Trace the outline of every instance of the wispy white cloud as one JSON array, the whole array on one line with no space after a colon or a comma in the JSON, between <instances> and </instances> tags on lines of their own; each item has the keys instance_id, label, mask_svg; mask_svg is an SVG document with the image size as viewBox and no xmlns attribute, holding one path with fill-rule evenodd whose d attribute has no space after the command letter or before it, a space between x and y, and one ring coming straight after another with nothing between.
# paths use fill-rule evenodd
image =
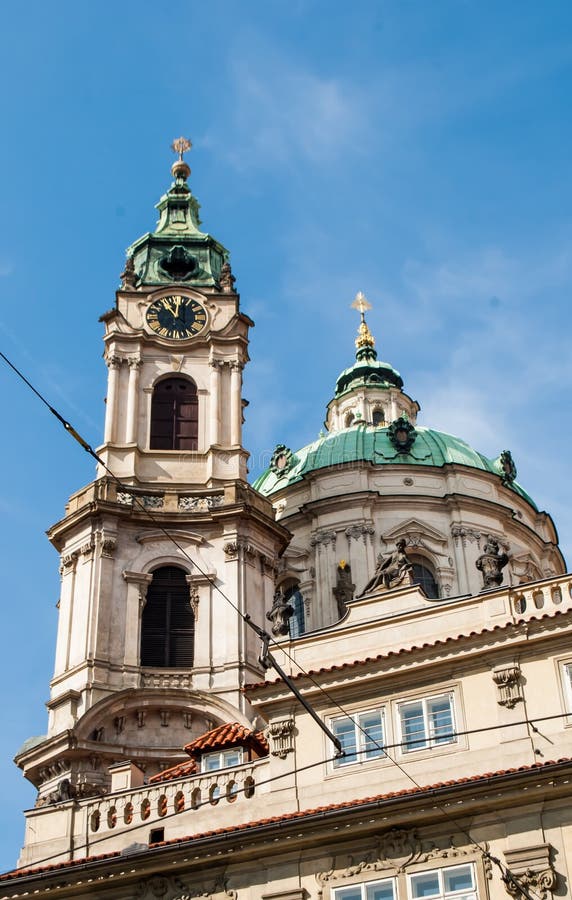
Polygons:
<instances>
[{"instance_id":1,"label":"wispy white cloud","mask_svg":"<svg viewBox=\"0 0 572 900\"><path fill-rule=\"evenodd\" d=\"M219 152L222 146L228 162L240 170L293 165L297 160L322 165L337 160L351 149L355 153L361 153L370 132L367 113L369 95L347 78L319 75L303 64L262 43L258 46L255 41L249 45L248 59L238 54L232 59L230 78L232 89L229 130L232 134L232 142L226 142L208 133L199 138L198 143Z\"/></svg>"}]
</instances>

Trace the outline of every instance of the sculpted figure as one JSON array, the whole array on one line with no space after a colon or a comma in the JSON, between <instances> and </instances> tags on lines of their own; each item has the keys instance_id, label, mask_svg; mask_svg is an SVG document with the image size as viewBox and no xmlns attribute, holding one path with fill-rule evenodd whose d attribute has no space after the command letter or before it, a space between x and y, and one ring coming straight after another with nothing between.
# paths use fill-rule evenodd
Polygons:
<instances>
[{"instance_id":1,"label":"sculpted figure","mask_svg":"<svg viewBox=\"0 0 572 900\"><path fill-rule=\"evenodd\" d=\"M359 596L363 596L378 587L383 587L387 590L398 586L403 583L405 579L413 570L412 566L405 551L406 543L404 539L400 539L397 543L394 551L381 557L376 568L374 576L367 584L362 592Z\"/></svg>"},{"instance_id":2,"label":"sculpted figure","mask_svg":"<svg viewBox=\"0 0 572 900\"><path fill-rule=\"evenodd\" d=\"M502 569L507 565L509 558L507 554L500 551L499 542L493 537L489 535L484 546L482 555L478 557L475 564L478 570L482 573L484 590L502 585L503 577Z\"/></svg>"},{"instance_id":3,"label":"sculpted figure","mask_svg":"<svg viewBox=\"0 0 572 900\"><path fill-rule=\"evenodd\" d=\"M289 631L289 618L294 614L294 609L291 604L287 601L281 591L277 590L274 595L272 608L266 614L267 619L272 623L271 629L272 633L275 637L288 635Z\"/></svg>"}]
</instances>

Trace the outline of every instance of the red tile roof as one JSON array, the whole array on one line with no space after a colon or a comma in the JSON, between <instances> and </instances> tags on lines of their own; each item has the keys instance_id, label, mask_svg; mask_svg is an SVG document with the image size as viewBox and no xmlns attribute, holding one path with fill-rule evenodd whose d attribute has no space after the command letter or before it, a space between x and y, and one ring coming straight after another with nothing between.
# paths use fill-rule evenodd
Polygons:
<instances>
[{"instance_id":1,"label":"red tile roof","mask_svg":"<svg viewBox=\"0 0 572 900\"><path fill-rule=\"evenodd\" d=\"M196 760L191 759L177 765L164 770L161 772L149 778L149 783L155 783L172 780L193 775L198 772L198 766Z\"/></svg>"},{"instance_id":2,"label":"red tile roof","mask_svg":"<svg viewBox=\"0 0 572 900\"><path fill-rule=\"evenodd\" d=\"M150 783L158 783L192 775L198 771L197 761L202 754L213 751L227 749L238 746L242 746L250 748L260 757L268 755L269 750L267 741L262 732L249 729L237 723L225 723L202 735L184 747L185 751L190 755L192 759L165 770L149 779Z\"/></svg>"},{"instance_id":3,"label":"red tile roof","mask_svg":"<svg viewBox=\"0 0 572 900\"><path fill-rule=\"evenodd\" d=\"M293 680L302 679L306 677L332 673L389 659L393 657L403 656L414 652L449 645L461 640L486 634L492 634L509 628L514 629L531 622L562 616L570 615L571 610L556 611L539 616L532 616L512 622L507 622L491 627L483 627L482 629L450 636L444 639L437 639L397 650L390 650L383 654L354 660L317 669L311 669L288 676ZM266 681L246 684L243 689L244 693L253 692L274 685L283 683L281 678L274 678Z\"/></svg>"},{"instance_id":4,"label":"red tile roof","mask_svg":"<svg viewBox=\"0 0 572 900\"><path fill-rule=\"evenodd\" d=\"M215 728L186 745L184 748L189 755L197 757L206 752L225 749L241 745L251 746L261 755L268 755L268 744L262 732L249 729L235 722L223 724Z\"/></svg>"},{"instance_id":5,"label":"red tile roof","mask_svg":"<svg viewBox=\"0 0 572 900\"><path fill-rule=\"evenodd\" d=\"M388 793L284 814L263 819L229 826L157 843L149 846L153 848L182 844L190 841L215 837L227 834L246 831L268 825L283 823L325 813L361 807L373 803L378 803L399 798L404 799L466 784L478 786L479 782L485 783L491 780L521 773L533 773L551 767L568 765L572 762L572 758L566 757L553 760L440 782L427 786L418 786ZM101 860L122 857L120 851L98 855L33 868L17 869L0 875L0 881L13 880L22 877L29 877L95 862Z\"/></svg>"}]
</instances>

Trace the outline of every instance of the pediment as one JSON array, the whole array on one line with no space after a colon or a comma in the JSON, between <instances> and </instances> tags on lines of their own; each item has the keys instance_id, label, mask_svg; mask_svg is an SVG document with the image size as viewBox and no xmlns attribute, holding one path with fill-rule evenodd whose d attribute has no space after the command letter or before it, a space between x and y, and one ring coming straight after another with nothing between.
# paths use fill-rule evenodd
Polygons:
<instances>
[{"instance_id":1,"label":"pediment","mask_svg":"<svg viewBox=\"0 0 572 900\"><path fill-rule=\"evenodd\" d=\"M414 539L421 545L424 540L446 546L448 542L448 536L432 526L415 518L410 518L392 529L382 534L382 539L385 543L390 544L395 543L399 538L409 539ZM407 541L411 544L411 540Z\"/></svg>"},{"instance_id":2,"label":"pediment","mask_svg":"<svg viewBox=\"0 0 572 900\"><path fill-rule=\"evenodd\" d=\"M164 542L172 546L172 538L179 542L183 541L198 544L204 543L204 537L200 534L191 531L179 529L168 529L168 535L162 529L156 529L152 530L147 530L134 538L138 544L159 543Z\"/></svg>"}]
</instances>

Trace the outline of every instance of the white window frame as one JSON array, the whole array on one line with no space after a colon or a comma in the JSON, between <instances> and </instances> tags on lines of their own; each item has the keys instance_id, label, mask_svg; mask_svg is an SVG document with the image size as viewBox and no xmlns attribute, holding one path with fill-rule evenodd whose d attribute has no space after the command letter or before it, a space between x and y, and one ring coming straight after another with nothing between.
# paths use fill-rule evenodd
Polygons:
<instances>
[{"instance_id":1,"label":"white window frame","mask_svg":"<svg viewBox=\"0 0 572 900\"><path fill-rule=\"evenodd\" d=\"M412 873L407 873L407 894L408 900L420 900L420 898L414 898L412 887L412 883L415 878L436 874L438 879L439 887L439 892L434 894L426 895L422 895L429 900L478 900L479 897L477 879L474 863L468 862L451 866L435 867L431 869L425 869ZM452 871L466 868L470 869L472 881L472 888L468 890L445 891L444 884L445 873L454 872Z\"/></svg>"},{"instance_id":2,"label":"white window frame","mask_svg":"<svg viewBox=\"0 0 572 900\"><path fill-rule=\"evenodd\" d=\"M355 747L355 758L349 759L342 757L337 758L332 762L335 769L377 761L386 757L384 748L387 742L386 735L386 722L385 707L380 706L369 709L359 710L349 715L336 717L330 720L330 728L337 738L336 723L352 721L354 727ZM366 755L367 748L366 741L365 727L359 720L374 713L378 713L381 730L381 738L379 751L374 747L375 752L371 756Z\"/></svg>"},{"instance_id":3,"label":"white window frame","mask_svg":"<svg viewBox=\"0 0 572 900\"><path fill-rule=\"evenodd\" d=\"M343 900L343 896L342 892L350 890L360 890L360 900L367 900L367 896L366 891L368 887L374 887L388 882L391 883L393 896L393 900L398 900L398 891L395 876L389 878L377 879L373 881L362 882L360 883L348 884L332 889L331 894L332 900Z\"/></svg>"},{"instance_id":4,"label":"white window frame","mask_svg":"<svg viewBox=\"0 0 572 900\"><path fill-rule=\"evenodd\" d=\"M568 724L572 724L572 661L566 661L562 663L561 670L563 693L565 708L567 715L566 721Z\"/></svg>"},{"instance_id":5,"label":"white window frame","mask_svg":"<svg viewBox=\"0 0 572 900\"><path fill-rule=\"evenodd\" d=\"M396 705L396 714L401 753L406 754L438 749L445 746L458 743L458 736L456 732L456 712L455 691L450 690L425 696L417 696L398 701ZM430 702L448 697L451 717L451 736L444 738L436 734L428 709ZM423 738L420 733L416 741L406 741L402 711L405 707L415 703L421 704L423 720Z\"/></svg>"},{"instance_id":6,"label":"white window frame","mask_svg":"<svg viewBox=\"0 0 572 900\"><path fill-rule=\"evenodd\" d=\"M242 747L236 747L215 751L203 754L201 758L201 772L212 772L242 764L244 760L244 753ZM207 760L212 760L218 756L219 765L213 767L207 768ZM226 760L231 754L234 755L238 753L239 757L238 762L227 762Z\"/></svg>"}]
</instances>

